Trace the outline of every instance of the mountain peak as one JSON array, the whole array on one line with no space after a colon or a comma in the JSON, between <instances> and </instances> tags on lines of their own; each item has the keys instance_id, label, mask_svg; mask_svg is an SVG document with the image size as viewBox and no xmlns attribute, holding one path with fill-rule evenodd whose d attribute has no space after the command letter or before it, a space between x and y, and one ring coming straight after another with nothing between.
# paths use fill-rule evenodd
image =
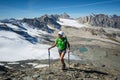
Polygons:
<instances>
[{"instance_id":1,"label":"mountain peak","mask_svg":"<svg viewBox=\"0 0 120 80\"><path fill-rule=\"evenodd\" d=\"M59 16L62 18L69 19L71 17L66 13L65 12Z\"/></svg>"}]
</instances>

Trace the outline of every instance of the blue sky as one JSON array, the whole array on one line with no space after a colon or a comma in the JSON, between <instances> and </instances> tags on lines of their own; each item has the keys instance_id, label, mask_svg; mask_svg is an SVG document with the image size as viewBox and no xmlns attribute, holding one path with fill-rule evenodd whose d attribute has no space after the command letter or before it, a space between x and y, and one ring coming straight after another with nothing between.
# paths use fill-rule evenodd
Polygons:
<instances>
[{"instance_id":1,"label":"blue sky","mask_svg":"<svg viewBox=\"0 0 120 80\"><path fill-rule=\"evenodd\" d=\"M93 14L91 13L97 14L101 13L110 15L115 14L120 15L120 0L0 0L0 19L11 18L21 18L28 17L26 18L40 17L41 15L48 14L61 14L65 12L69 14L72 17L76 17L88 15Z\"/></svg>"}]
</instances>

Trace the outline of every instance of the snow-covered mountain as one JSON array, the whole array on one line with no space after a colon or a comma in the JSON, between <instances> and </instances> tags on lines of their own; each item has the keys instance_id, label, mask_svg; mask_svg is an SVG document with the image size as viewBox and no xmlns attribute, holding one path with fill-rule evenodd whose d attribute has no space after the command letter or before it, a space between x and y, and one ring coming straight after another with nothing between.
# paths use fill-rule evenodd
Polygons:
<instances>
[{"instance_id":1,"label":"snow-covered mountain","mask_svg":"<svg viewBox=\"0 0 120 80\"><path fill-rule=\"evenodd\" d=\"M75 20L73 19L69 19L59 18L59 21L57 21L58 23L64 26L67 26L80 28L86 26L84 25L79 23Z\"/></svg>"},{"instance_id":2,"label":"snow-covered mountain","mask_svg":"<svg viewBox=\"0 0 120 80\"><path fill-rule=\"evenodd\" d=\"M48 48L50 47L57 35L59 30L60 30L64 31L71 45L70 62L70 66L67 62L68 57L68 53L66 53L65 58L65 62L67 67L69 66L71 71L68 71L70 70L63 72L68 75L64 75L63 80L66 79L66 76L70 75L69 79L75 77L74 79L78 79L78 77L81 79L85 79L89 77L91 79L102 79L102 80L106 79L108 80L112 78L113 79L119 79L120 67L119 63L120 59L120 54L119 56L120 50L120 31L119 29L99 27L93 26L89 24L89 21L88 16L87 18L79 19L74 19L70 18L70 16L65 13L62 15L45 15L38 18L35 18L31 19L25 18L21 20L11 19L0 20L0 80L16 80L21 79L25 80L36 79L45 79L45 76L48 80L48 77L54 79L63 79L58 76L64 73L60 70L61 64L58 62L59 56L57 48L53 48L50 52L50 58L55 60L51 60L50 68L46 67L47 65L48 67ZM94 17L89 20L91 20L96 24L98 20L98 26L101 22L101 18ZM119 25L119 19L115 18L118 22L117 25ZM77 74L81 75L79 76L73 76ZM47 73L50 72L48 71L53 72L52 74ZM104 21L105 18L102 20L105 25ZM55 76L54 78L51 76ZM105 22L108 21L107 19ZM40 68L43 67L45 68Z\"/></svg>"},{"instance_id":3,"label":"snow-covered mountain","mask_svg":"<svg viewBox=\"0 0 120 80\"><path fill-rule=\"evenodd\" d=\"M54 37L50 34L54 32L54 31L58 31L61 30L61 27L69 27L82 28L86 26L85 24L80 23L75 19L70 18L70 16L65 13L61 15L44 15L38 18L35 18L31 19L25 18L21 20L11 19L0 20L0 61L14 61L30 59L46 59L48 58L48 54L47 50L49 46L50 47L51 38ZM51 58L54 59L59 58L59 55L55 52L57 52L57 48L54 48L51 53ZM73 55L71 55L71 58L74 59L79 59L79 58ZM93 36L90 32L89 34L92 36ZM89 28L88 31L90 31ZM66 57L67 59L67 54ZM75 30L74 32L76 32ZM73 35L74 37L74 34Z\"/></svg>"},{"instance_id":4,"label":"snow-covered mountain","mask_svg":"<svg viewBox=\"0 0 120 80\"><path fill-rule=\"evenodd\" d=\"M0 44L0 61L12 61L16 60L14 61L19 60L30 59L32 58L33 60L36 56L37 58L39 54L40 55L41 52L39 52L39 48L43 49L42 50L42 53L46 53L45 52L44 48L49 47L48 45L43 45L41 44L38 46L37 47L38 43L42 43L41 38L42 38L41 33L42 35L44 34L48 34L47 32L40 30L34 29L29 27L28 24L24 23L18 24L22 26L20 27L16 25L14 25L11 23L0 23L0 41L1 39ZM41 46L43 47L40 47Z\"/></svg>"},{"instance_id":5,"label":"snow-covered mountain","mask_svg":"<svg viewBox=\"0 0 120 80\"><path fill-rule=\"evenodd\" d=\"M51 46L47 44L43 44L50 41L51 36L50 32L51 33L56 29L60 30L61 24L54 19L56 18L51 18L47 16L42 16L41 18L27 19L20 20L12 19L1 20L0 23L0 61L15 61L31 59L48 59L48 51L47 49ZM51 50L51 59L58 59L59 57L59 55L57 53L57 48L55 48ZM76 55L71 55L71 59L79 59L81 58L74 56ZM75 21L71 20L71 22L75 23ZM63 21L67 22L66 21L67 19ZM67 54L66 57L67 59Z\"/></svg>"}]
</instances>

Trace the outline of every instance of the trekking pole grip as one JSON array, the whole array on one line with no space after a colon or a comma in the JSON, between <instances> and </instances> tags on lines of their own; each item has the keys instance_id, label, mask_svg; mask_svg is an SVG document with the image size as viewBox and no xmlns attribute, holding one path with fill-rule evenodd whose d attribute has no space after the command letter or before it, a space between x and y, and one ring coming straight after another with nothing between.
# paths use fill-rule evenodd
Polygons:
<instances>
[{"instance_id":1,"label":"trekking pole grip","mask_svg":"<svg viewBox=\"0 0 120 80\"><path fill-rule=\"evenodd\" d=\"M48 50L48 54L50 57L50 50Z\"/></svg>"},{"instance_id":2,"label":"trekking pole grip","mask_svg":"<svg viewBox=\"0 0 120 80\"><path fill-rule=\"evenodd\" d=\"M50 66L50 50L48 50L48 56L49 60L48 58L49 62L49 68Z\"/></svg>"}]
</instances>

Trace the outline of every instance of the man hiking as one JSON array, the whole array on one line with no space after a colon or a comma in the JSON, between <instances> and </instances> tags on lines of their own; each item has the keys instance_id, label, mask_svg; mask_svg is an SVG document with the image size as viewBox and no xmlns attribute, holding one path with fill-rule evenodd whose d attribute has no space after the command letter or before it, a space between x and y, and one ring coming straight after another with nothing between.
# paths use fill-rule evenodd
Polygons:
<instances>
[{"instance_id":1,"label":"man hiking","mask_svg":"<svg viewBox=\"0 0 120 80\"><path fill-rule=\"evenodd\" d=\"M53 49L56 45L57 46L60 58L60 61L62 65L62 69L64 70L66 66L65 62L64 61L64 56L66 52L66 48L68 51L68 55L70 52L70 45L67 39L64 35L64 32L63 31L59 31L58 34L58 36L55 40L54 44L49 48L48 49L49 51L52 47Z\"/></svg>"}]
</instances>

